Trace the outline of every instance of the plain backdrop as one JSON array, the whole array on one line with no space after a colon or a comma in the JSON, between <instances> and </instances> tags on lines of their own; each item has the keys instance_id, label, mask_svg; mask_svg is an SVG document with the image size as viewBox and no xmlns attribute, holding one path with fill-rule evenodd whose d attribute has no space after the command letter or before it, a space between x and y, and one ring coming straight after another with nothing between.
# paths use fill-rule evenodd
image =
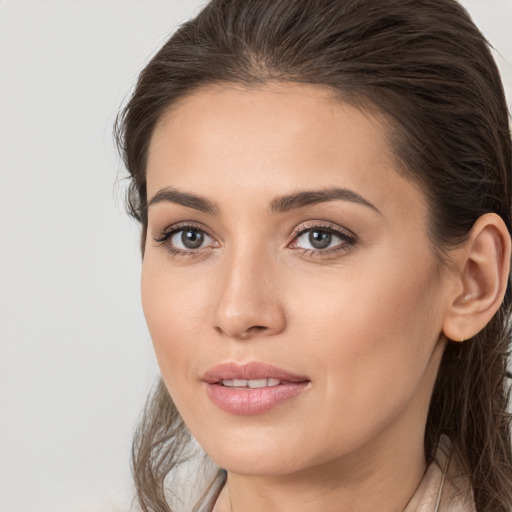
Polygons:
<instances>
[{"instance_id":1,"label":"plain backdrop","mask_svg":"<svg viewBox=\"0 0 512 512\"><path fill-rule=\"evenodd\" d=\"M206 3L198 0L51 1L0 0L0 503L0 512L128 512L133 495L129 466L131 435L145 398L158 373L139 301L140 256L138 250L138 227L123 212L124 172L112 142L112 126L118 109L132 89L138 72L174 29ZM495 48L509 100L512 106L512 0L467 0L463 2Z\"/></svg>"}]
</instances>

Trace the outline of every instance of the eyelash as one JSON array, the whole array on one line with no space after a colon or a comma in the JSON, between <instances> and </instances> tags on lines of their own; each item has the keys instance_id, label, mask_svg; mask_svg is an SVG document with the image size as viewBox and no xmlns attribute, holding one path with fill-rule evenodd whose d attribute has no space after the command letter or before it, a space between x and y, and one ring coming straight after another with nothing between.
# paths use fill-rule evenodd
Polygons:
<instances>
[{"instance_id":1,"label":"eyelash","mask_svg":"<svg viewBox=\"0 0 512 512\"><path fill-rule=\"evenodd\" d=\"M306 249L298 247L295 249L305 256L319 258L326 258L335 256L341 253L347 252L353 249L358 240L357 235L346 228L342 228L330 223L322 223L312 221L312 222L303 224L293 234L292 243L308 232L317 231L334 235L342 241L333 247L322 249Z\"/></svg>"},{"instance_id":2,"label":"eyelash","mask_svg":"<svg viewBox=\"0 0 512 512\"><path fill-rule=\"evenodd\" d=\"M293 248L306 256L315 258L332 257L338 254L349 251L355 246L358 241L357 235L351 231L345 228L341 228L330 223L322 223L317 221L303 224L293 233L291 241L287 245L293 247L293 243L299 239L302 235L315 230L334 235L342 241L337 245L333 247L324 249L306 249L298 247ZM188 223L183 224L178 224L168 227L159 235L153 238L158 245L164 246L169 253L174 257L189 257L193 258L203 255L207 248L195 250L191 249L187 250L178 249L169 243L171 238L178 233L189 230L199 232L213 239L215 238L206 230L202 227Z\"/></svg>"}]
</instances>

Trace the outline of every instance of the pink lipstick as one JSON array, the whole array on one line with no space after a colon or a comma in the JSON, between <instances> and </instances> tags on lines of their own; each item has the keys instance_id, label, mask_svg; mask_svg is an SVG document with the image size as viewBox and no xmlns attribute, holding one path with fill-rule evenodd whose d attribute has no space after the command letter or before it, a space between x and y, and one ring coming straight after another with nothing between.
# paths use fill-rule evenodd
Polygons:
<instances>
[{"instance_id":1,"label":"pink lipstick","mask_svg":"<svg viewBox=\"0 0 512 512\"><path fill-rule=\"evenodd\" d=\"M310 381L307 377L293 374L269 364L254 362L239 364L230 362L218 365L212 368L205 373L202 379L206 386L207 394L214 404L224 411L236 415L252 415L264 413L272 409L278 405L299 395L308 385Z\"/></svg>"}]
</instances>

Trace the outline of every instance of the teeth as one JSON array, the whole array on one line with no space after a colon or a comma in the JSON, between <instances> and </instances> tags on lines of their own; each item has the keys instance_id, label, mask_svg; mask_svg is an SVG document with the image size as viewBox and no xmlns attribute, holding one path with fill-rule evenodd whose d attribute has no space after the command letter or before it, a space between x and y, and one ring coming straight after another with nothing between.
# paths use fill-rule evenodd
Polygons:
<instances>
[{"instance_id":1,"label":"teeth","mask_svg":"<svg viewBox=\"0 0 512 512\"><path fill-rule=\"evenodd\" d=\"M228 387L248 387L252 389L259 388L276 386L280 384L280 380L273 378L266 379L256 379L248 380L244 379L222 380L222 385Z\"/></svg>"},{"instance_id":2,"label":"teeth","mask_svg":"<svg viewBox=\"0 0 512 512\"><path fill-rule=\"evenodd\" d=\"M260 379L258 380L249 380L248 383L248 387L251 388L259 388L266 387L267 385L267 379Z\"/></svg>"}]
</instances>

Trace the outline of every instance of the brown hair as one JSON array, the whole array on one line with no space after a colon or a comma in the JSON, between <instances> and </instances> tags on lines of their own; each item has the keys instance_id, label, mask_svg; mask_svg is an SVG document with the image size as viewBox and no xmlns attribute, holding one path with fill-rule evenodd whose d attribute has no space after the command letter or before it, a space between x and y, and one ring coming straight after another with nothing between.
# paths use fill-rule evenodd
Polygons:
<instances>
[{"instance_id":1,"label":"brown hair","mask_svg":"<svg viewBox=\"0 0 512 512\"><path fill-rule=\"evenodd\" d=\"M118 119L116 134L131 180L127 202L130 213L142 224L142 252L147 230L145 170L148 148L155 125L169 106L203 85L223 83L259 84L274 81L314 84L331 87L343 101L384 115L390 126L390 143L404 174L419 183L428 198L430 207L429 230L433 248L441 260L450 248L465 240L474 222L484 213L496 212L511 230L511 182L512 154L506 102L499 75L485 39L456 0L213 0L192 20L181 26L141 72L134 94ZM512 481L511 420L508 410L509 381L507 363L510 342L509 323L511 296L510 285L499 311L479 334L462 344L450 343L445 351L433 393L426 427L425 450L428 461L432 460L440 435L446 433L468 467L478 512L510 512L512 508ZM188 433L161 381L146 409L134 441L133 468L139 501L144 511L168 511L164 489L164 477L183 458Z\"/></svg>"}]
</instances>

